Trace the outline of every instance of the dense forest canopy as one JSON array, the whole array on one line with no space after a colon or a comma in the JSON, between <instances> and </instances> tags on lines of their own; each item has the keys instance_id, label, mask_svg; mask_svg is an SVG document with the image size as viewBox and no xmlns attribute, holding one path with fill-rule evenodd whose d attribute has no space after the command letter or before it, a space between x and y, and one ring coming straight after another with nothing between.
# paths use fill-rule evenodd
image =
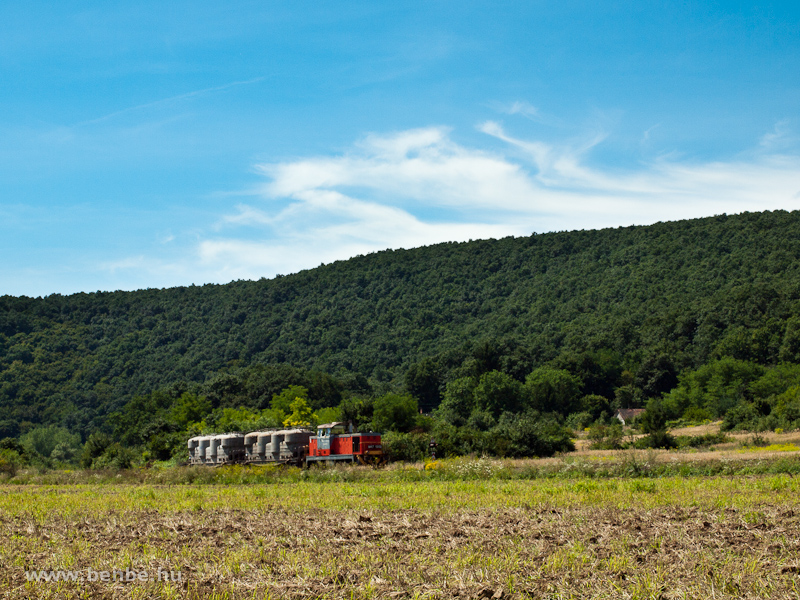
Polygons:
<instances>
[{"instance_id":1,"label":"dense forest canopy","mask_svg":"<svg viewBox=\"0 0 800 600\"><path fill-rule=\"evenodd\" d=\"M722 417L734 408L752 422L772 412L759 405L751 386L782 364L786 375L762 397L776 398L798 382L790 366L800 362L800 212L774 211L601 230L564 232L381 252L274 279L156 290L0 298L0 438L24 436L44 427L60 428L86 441L93 432L126 429L121 415L128 415L133 430L140 412L168 411L176 400L190 393L208 403L208 411L226 409L271 410L272 397L291 385L306 388L312 409L339 407L358 413L357 398L411 397L427 414L433 411L451 425L483 430L510 425L510 415L531 411L558 420L579 413L596 418L618 406L639 406L660 397L671 416ZM715 377L722 377L711 402L708 394ZM145 430L131 435L131 443L144 443Z\"/></svg>"}]
</instances>

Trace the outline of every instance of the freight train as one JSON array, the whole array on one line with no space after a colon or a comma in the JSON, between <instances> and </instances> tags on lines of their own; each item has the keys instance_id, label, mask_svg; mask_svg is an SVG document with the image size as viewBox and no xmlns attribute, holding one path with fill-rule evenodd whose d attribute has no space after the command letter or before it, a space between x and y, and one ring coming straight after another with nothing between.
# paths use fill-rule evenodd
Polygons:
<instances>
[{"instance_id":1,"label":"freight train","mask_svg":"<svg viewBox=\"0 0 800 600\"><path fill-rule=\"evenodd\" d=\"M385 462L380 433L354 433L351 426L341 422L318 425L316 436L307 428L260 431L244 434L238 433L198 436L188 439L189 464L218 466L229 464L285 464L305 466L315 462L356 462L375 465Z\"/></svg>"}]
</instances>

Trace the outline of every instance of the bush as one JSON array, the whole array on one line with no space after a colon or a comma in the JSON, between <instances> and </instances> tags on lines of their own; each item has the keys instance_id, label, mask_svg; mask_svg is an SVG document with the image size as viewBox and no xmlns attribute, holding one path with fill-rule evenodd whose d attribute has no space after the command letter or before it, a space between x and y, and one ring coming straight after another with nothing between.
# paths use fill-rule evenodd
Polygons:
<instances>
[{"instance_id":1,"label":"bush","mask_svg":"<svg viewBox=\"0 0 800 600\"><path fill-rule=\"evenodd\" d=\"M580 401L580 405L583 412L578 414L589 414L591 418L590 422L595 421L605 416L613 416L613 412L609 400L602 396L594 394L584 396Z\"/></svg>"},{"instance_id":2,"label":"bush","mask_svg":"<svg viewBox=\"0 0 800 600\"><path fill-rule=\"evenodd\" d=\"M637 423L641 432L650 434L666 430L668 414L662 402L655 400L650 400L647 405L644 413L638 418Z\"/></svg>"},{"instance_id":3,"label":"bush","mask_svg":"<svg viewBox=\"0 0 800 600\"><path fill-rule=\"evenodd\" d=\"M11 450L15 452L22 460L25 460L26 454L25 449L18 439L14 438L7 437L0 440L0 450Z\"/></svg>"},{"instance_id":4,"label":"bush","mask_svg":"<svg viewBox=\"0 0 800 600\"><path fill-rule=\"evenodd\" d=\"M732 441L731 439L723 433L717 433L715 434L708 434L696 436L678 436L676 439L677 446L680 448L685 448L689 447L694 448L700 448L707 447Z\"/></svg>"},{"instance_id":5,"label":"bush","mask_svg":"<svg viewBox=\"0 0 800 600\"><path fill-rule=\"evenodd\" d=\"M118 443L114 443L107 448L102 455L93 461L92 468L97 469L110 469L117 470L128 469L133 466L136 456L133 450L122 446Z\"/></svg>"},{"instance_id":6,"label":"bush","mask_svg":"<svg viewBox=\"0 0 800 600\"><path fill-rule=\"evenodd\" d=\"M0 449L0 474L12 477L16 474L18 469L24 462L22 456L16 451L8 449Z\"/></svg>"},{"instance_id":7,"label":"bush","mask_svg":"<svg viewBox=\"0 0 800 600\"><path fill-rule=\"evenodd\" d=\"M499 425L491 430L490 434L494 445L494 453L499 456L518 457L548 457L560 452L573 451L574 447L569 430L563 426L552 415L540 416L535 410L519 415L513 415L509 413L502 415Z\"/></svg>"},{"instance_id":8,"label":"bush","mask_svg":"<svg viewBox=\"0 0 800 600\"><path fill-rule=\"evenodd\" d=\"M50 456L53 460L61 463L65 463L69 462L78 455L78 448L69 444L61 441L53 450Z\"/></svg>"},{"instance_id":9,"label":"bush","mask_svg":"<svg viewBox=\"0 0 800 600\"><path fill-rule=\"evenodd\" d=\"M682 419L688 422L701 422L711 420L712 416L710 412L703 408L691 406L685 410L683 414Z\"/></svg>"},{"instance_id":10,"label":"bush","mask_svg":"<svg viewBox=\"0 0 800 600\"><path fill-rule=\"evenodd\" d=\"M727 412L723 420L721 427L722 431L741 430L753 430L757 428L757 424L760 414L754 405L750 402L742 401Z\"/></svg>"},{"instance_id":11,"label":"bush","mask_svg":"<svg viewBox=\"0 0 800 600\"><path fill-rule=\"evenodd\" d=\"M186 441L189 436L184 432L173 432L169 433L161 432L154 435L148 440L146 454L148 460L168 460L174 457L183 457L186 453Z\"/></svg>"},{"instance_id":12,"label":"bush","mask_svg":"<svg viewBox=\"0 0 800 600\"><path fill-rule=\"evenodd\" d=\"M76 455L80 449L80 436L72 433L67 429L53 425L35 428L21 437L20 442L29 456L37 456L44 459L49 459L58 446L59 450L58 456L52 456L53 459L60 460L65 456L71 457Z\"/></svg>"},{"instance_id":13,"label":"bush","mask_svg":"<svg viewBox=\"0 0 800 600\"><path fill-rule=\"evenodd\" d=\"M675 438L664 429L654 431L647 436L636 441L635 447L640 448L665 448L665 449L677 447L677 442Z\"/></svg>"},{"instance_id":14,"label":"bush","mask_svg":"<svg viewBox=\"0 0 800 600\"><path fill-rule=\"evenodd\" d=\"M270 405L273 410L279 410L287 414L291 412L291 404L298 398L308 401L308 389L302 386L295 385L291 385L283 390L282 390L280 394L273 394Z\"/></svg>"},{"instance_id":15,"label":"bush","mask_svg":"<svg viewBox=\"0 0 800 600\"><path fill-rule=\"evenodd\" d=\"M335 422L341 420L341 411L339 407L325 407L319 409L312 414L312 425L315 426L321 424Z\"/></svg>"},{"instance_id":16,"label":"bush","mask_svg":"<svg viewBox=\"0 0 800 600\"><path fill-rule=\"evenodd\" d=\"M664 402L669 418L679 418L692 406L704 409L715 416L722 416L742 400L747 400L750 393L749 386L765 374L766 370L763 366L751 362L724 357L716 361L708 363L694 371L683 373L679 378L679 386L664 397Z\"/></svg>"},{"instance_id":17,"label":"bush","mask_svg":"<svg viewBox=\"0 0 800 600\"><path fill-rule=\"evenodd\" d=\"M752 447L765 447L769 446L769 441L763 436L757 433L749 437L751 438L742 444L745 447L751 446Z\"/></svg>"},{"instance_id":18,"label":"bush","mask_svg":"<svg viewBox=\"0 0 800 600\"><path fill-rule=\"evenodd\" d=\"M596 424L590 428L588 437L591 442L590 448L595 449L602 449L609 450L620 449L624 447L623 440L623 432L621 424L606 425L600 424Z\"/></svg>"},{"instance_id":19,"label":"bush","mask_svg":"<svg viewBox=\"0 0 800 600\"><path fill-rule=\"evenodd\" d=\"M113 442L110 436L100 431L96 431L89 436L83 448L80 461L81 468L91 468L94 460L100 457Z\"/></svg>"},{"instance_id":20,"label":"bush","mask_svg":"<svg viewBox=\"0 0 800 600\"><path fill-rule=\"evenodd\" d=\"M382 435L382 444L384 452L391 461L402 461L413 462L423 460L428 454L430 439L429 435L417 433L405 433L392 431L388 431Z\"/></svg>"},{"instance_id":21,"label":"bush","mask_svg":"<svg viewBox=\"0 0 800 600\"><path fill-rule=\"evenodd\" d=\"M775 398L776 406L773 413L779 420L779 425L786 429L796 429L800 424L800 386L793 386Z\"/></svg>"},{"instance_id":22,"label":"bush","mask_svg":"<svg viewBox=\"0 0 800 600\"><path fill-rule=\"evenodd\" d=\"M238 431L247 432L263 429L281 427L288 414L282 410L270 408L261 410L252 409L245 407L234 408L230 407L214 409L200 424L190 424L187 429L197 425L202 432L209 433L217 433ZM164 434L168 436L175 433L183 434L185 430L181 430L166 423L164 427L156 427L149 431L138 444L148 443L151 447L151 452L155 454L159 453L159 448L151 443L154 436Z\"/></svg>"},{"instance_id":23,"label":"bush","mask_svg":"<svg viewBox=\"0 0 800 600\"><path fill-rule=\"evenodd\" d=\"M468 427L456 427L446 422L436 421L430 431L430 435L437 443L437 457L448 457L475 454L481 455L492 453L491 434Z\"/></svg>"},{"instance_id":24,"label":"bush","mask_svg":"<svg viewBox=\"0 0 800 600\"><path fill-rule=\"evenodd\" d=\"M591 413L587 412L581 412L579 413L574 413L569 415L566 420L566 426L573 431L581 431L590 425L595 421Z\"/></svg>"},{"instance_id":25,"label":"bush","mask_svg":"<svg viewBox=\"0 0 800 600\"><path fill-rule=\"evenodd\" d=\"M473 429L484 431L488 431L497 425L497 421L490 412L482 410L476 409L471 414L467 422L467 426Z\"/></svg>"}]
</instances>

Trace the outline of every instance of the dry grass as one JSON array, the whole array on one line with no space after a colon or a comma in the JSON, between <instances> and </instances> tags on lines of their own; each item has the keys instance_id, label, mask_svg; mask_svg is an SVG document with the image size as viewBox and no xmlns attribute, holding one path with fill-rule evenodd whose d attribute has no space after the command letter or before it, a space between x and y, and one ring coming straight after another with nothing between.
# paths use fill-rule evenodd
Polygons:
<instances>
[{"instance_id":1,"label":"dry grass","mask_svg":"<svg viewBox=\"0 0 800 600\"><path fill-rule=\"evenodd\" d=\"M0 588L8 598L416 598L495 597L524 598L797 598L800 585L800 481L787 475L750 477L581 480L292 483L267 486L7 486L0 489ZM25 583L25 569L84 569L181 570L185 584Z\"/></svg>"},{"instance_id":2,"label":"dry grass","mask_svg":"<svg viewBox=\"0 0 800 600\"><path fill-rule=\"evenodd\" d=\"M729 432L725 434L731 441L702 449L662 450L650 451L658 463L699 463L711 461L763 461L795 455L800 456L800 431L782 432L784 433L766 432L757 435L765 441L764 448L750 447L743 451L744 447L748 446L754 437L754 433L744 432ZM569 454L571 458L610 462L618 461L631 454L629 450L592 450L588 439L583 436L576 440L576 451ZM701 425L670 430L673 436L700 436L720 433L721 421ZM626 441L640 437L642 435L625 435ZM542 463L552 462L559 459L545 459L537 462Z\"/></svg>"},{"instance_id":3,"label":"dry grass","mask_svg":"<svg viewBox=\"0 0 800 600\"><path fill-rule=\"evenodd\" d=\"M723 421L717 421L715 422L707 423L702 425L678 428L672 430L669 432L676 436L696 436L712 434L716 434L720 432L720 427ZM728 433L727 435L732 436L741 435L737 433Z\"/></svg>"}]
</instances>

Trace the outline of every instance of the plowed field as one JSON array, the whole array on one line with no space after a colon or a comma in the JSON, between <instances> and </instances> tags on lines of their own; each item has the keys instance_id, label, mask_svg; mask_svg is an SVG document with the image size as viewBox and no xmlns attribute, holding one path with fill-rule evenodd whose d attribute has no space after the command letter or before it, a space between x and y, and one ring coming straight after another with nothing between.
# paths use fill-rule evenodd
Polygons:
<instances>
[{"instance_id":1,"label":"plowed field","mask_svg":"<svg viewBox=\"0 0 800 600\"><path fill-rule=\"evenodd\" d=\"M783 475L767 477L589 481L481 481L386 484L306 483L256 486L120 486L0 487L0 591L8 598L322 598L800 598L800 486L795 478ZM71 570L85 574L98 571L181 572L181 582L27 581L26 570Z\"/></svg>"}]
</instances>

